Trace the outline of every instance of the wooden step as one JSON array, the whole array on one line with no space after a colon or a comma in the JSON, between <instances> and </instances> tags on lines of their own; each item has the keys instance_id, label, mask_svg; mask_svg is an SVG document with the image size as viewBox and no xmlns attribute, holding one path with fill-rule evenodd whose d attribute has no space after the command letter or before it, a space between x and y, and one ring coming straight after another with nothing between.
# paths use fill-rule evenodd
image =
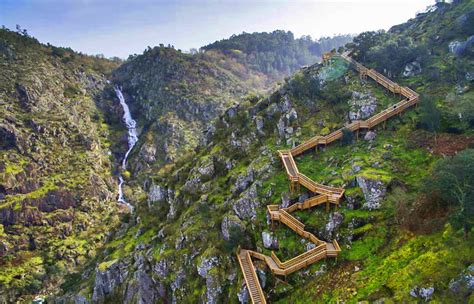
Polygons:
<instances>
[{"instance_id":1,"label":"wooden step","mask_svg":"<svg viewBox=\"0 0 474 304\"><path fill-rule=\"evenodd\" d=\"M252 303L260 303L264 304L266 301L255 270L251 258L249 250L240 250L237 255L238 260L244 276L244 279L252 301Z\"/></svg>"}]
</instances>

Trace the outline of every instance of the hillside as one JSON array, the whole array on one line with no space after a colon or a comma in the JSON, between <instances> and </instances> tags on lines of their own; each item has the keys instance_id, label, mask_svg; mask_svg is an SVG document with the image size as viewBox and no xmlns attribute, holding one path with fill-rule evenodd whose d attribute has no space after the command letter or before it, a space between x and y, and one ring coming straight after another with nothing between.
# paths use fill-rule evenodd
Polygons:
<instances>
[{"instance_id":1,"label":"hillside","mask_svg":"<svg viewBox=\"0 0 474 304\"><path fill-rule=\"evenodd\" d=\"M218 64L227 59L222 56L216 56L196 54L185 54L170 47L159 46L146 51L142 54L126 62L113 72L112 77L113 82L121 86L131 107L132 113L136 113L139 125L143 128L138 152L144 161L137 169L157 161L163 163L175 160L182 154L191 152L199 141L206 126L229 106L240 101L241 97L251 92L257 92L266 88L266 77L262 74L251 74L244 65L234 63L224 67Z\"/></svg>"},{"instance_id":2,"label":"hillside","mask_svg":"<svg viewBox=\"0 0 474 304\"><path fill-rule=\"evenodd\" d=\"M115 198L116 182L112 174L112 160L108 154L110 127L105 124L102 112L96 105L106 84L106 74L111 72L119 63L79 54L67 49L43 45L29 36L2 29L0 35L0 164L0 302L5 303L25 293L37 293L44 287L43 282L47 277L54 282L94 257L97 249L104 243L109 230L115 226L118 220ZM124 132L120 126L117 132Z\"/></svg>"},{"instance_id":3,"label":"hillside","mask_svg":"<svg viewBox=\"0 0 474 304\"><path fill-rule=\"evenodd\" d=\"M156 160L163 164L177 159L181 154L191 152L202 139L202 135L211 121L223 113L225 109L240 102L248 94L262 94L271 89L275 83L301 67L319 61L324 48L340 46L351 39L350 35L322 39L321 43L313 41L309 38L294 39L292 32L275 31L271 33L263 33L243 34L219 41L202 48L205 52L186 54L171 47L162 46L147 49L143 54L133 57L113 72L113 81L123 87L132 107L132 112L141 113L138 117L139 123L144 129L138 151L144 162L139 164L136 170L148 165Z\"/></svg>"},{"instance_id":4,"label":"hillside","mask_svg":"<svg viewBox=\"0 0 474 304\"><path fill-rule=\"evenodd\" d=\"M472 232L472 165L474 140L472 114L472 29L474 1L457 1L453 4L440 3L413 19L386 32L370 32L359 35L346 48L355 58L368 67L376 69L400 84L411 88L421 95L420 106L388 121L385 126L360 135L358 140L348 134L341 142L300 156L297 160L299 170L312 179L324 184L346 188L345 201L337 210L326 211L319 207L293 215L306 225L305 229L325 241L337 240L343 249L337 261L323 260L285 278L274 277L264 265L257 265L258 276L269 302L326 303L368 301L409 302L434 300L443 303L470 302L472 298L473 237ZM313 194L305 190L291 194L277 152L294 146L316 135L326 135L352 120L366 119L401 100L370 80L362 80L346 61L336 57L326 64L316 64L299 70L271 93L261 97L252 94L230 107L209 126L198 146L190 153L177 157L165 166L154 160L134 171L128 183L127 197L138 207L131 224L117 231L97 261L91 262L86 272L69 275L62 286L64 295L56 300L107 302L237 303L250 301L236 257L238 246L269 255L273 249L281 260L287 260L307 250L310 245L282 225L271 228L266 212L266 205L277 204L284 207L304 200ZM137 152L130 161L133 166L143 161ZM465 181L452 187L455 181Z\"/></svg>"},{"instance_id":5,"label":"hillside","mask_svg":"<svg viewBox=\"0 0 474 304\"><path fill-rule=\"evenodd\" d=\"M256 71L262 72L275 80L279 80L291 74L303 66L311 65L318 61L320 61L323 53L336 49L352 40L352 36L348 35L344 35L322 38L318 40L314 40L309 36L304 36L300 38L294 38L293 32L277 30L270 33L243 33L238 35L234 35L228 39L224 39L202 47L201 50L207 51L217 51L221 52L240 63L244 64Z\"/></svg>"}]
</instances>

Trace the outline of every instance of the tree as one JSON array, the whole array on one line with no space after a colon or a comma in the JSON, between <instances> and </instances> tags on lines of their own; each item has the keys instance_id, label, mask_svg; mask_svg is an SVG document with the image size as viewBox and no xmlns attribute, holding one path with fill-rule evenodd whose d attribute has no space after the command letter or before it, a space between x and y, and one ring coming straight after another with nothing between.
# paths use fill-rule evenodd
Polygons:
<instances>
[{"instance_id":1,"label":"tree","mask_svg":"<svg viewBox=\"0 0 474 304\"><path fill-rule=\"evenodd\" d=\"M344 145L348 145L352 143L354 138L354 135L352 131L346 128L343 128L342 130L342 134L341 143Z\"/></svg>"},{"instance_id":2,"label":"tree","mask_svg":"<svg viewBox=\"0 0 474 304\"><path fill-rule=\"evenodd\" d=\"M457 154L456 156L443 159L437 162L434 167L431 175L425 179L423 188L425 193L432 195L436 195L455 208L450 218L451 225L457 229L463 228L466 238L474 225L474 149L467 149Z\"/></svg>"},{"instance_id":3,"label":"tree","mask_svg":"<svg viewBox=\"0 0 474 304\"><path fill-rule=\"evenodd\" d=\"M348 45L355 52L355 58L362 61L366 61L366 56L370 49L376 45L381 44L385 40L387 35L384 31L370 31L368 32L364 32L359 35L353 38L353 42Z\"/></svg>"},{"instance_id":4,"label":"tree","mask_svg":"<svg viewBox=\"0 0 474 304\"><path fill-rule=\"evenodd\" d=\"M441 113L434 102L433 99L426 96L422 96L420 104L420 117L419 126L424 129L435 134L435 141L436 139L436 133L440 127L440 121Z\"/></svg>"}]
</instances>

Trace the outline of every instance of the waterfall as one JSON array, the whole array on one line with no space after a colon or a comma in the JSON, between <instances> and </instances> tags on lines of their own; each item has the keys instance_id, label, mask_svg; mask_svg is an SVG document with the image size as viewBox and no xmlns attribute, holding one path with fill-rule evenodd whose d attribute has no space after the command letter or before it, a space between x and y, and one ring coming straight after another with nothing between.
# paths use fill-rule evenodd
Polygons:
<instances>
[{"instance_id":1,"label":"waterfall","mask_svg":"<svg viewBox=\"0 0 474 304\"><path fill-rule=\"evenodd\" d=\"M128 149L125 154L122 162L122 166L123 170L126 170L126 164L129 154L137 142L138 138L136 127L136 121L132 117L128 106L126 103L120 88L117 86L115 86L114 89L117 96L123 109L124 114L123 115L123 120L128 131ZM120 174L119 179L119 191L118 202L124 204L129 208L132 213L133 211L133 206L126 201L123 193L123 189L124 179Z\"/></svg>"}]
</instances>

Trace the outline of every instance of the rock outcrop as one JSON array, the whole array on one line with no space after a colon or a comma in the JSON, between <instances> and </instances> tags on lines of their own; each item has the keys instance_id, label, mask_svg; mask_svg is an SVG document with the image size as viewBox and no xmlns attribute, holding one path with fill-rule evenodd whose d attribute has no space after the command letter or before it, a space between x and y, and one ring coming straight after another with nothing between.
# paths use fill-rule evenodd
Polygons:
<instances>
[{"instance_id":1,"label":"rock outcrop","mask_svg":"<svg viewBox=\"0 0 474 304\"><path fill-rule=\"evenodd\" d=\"M356 179L359 186L363 193L365 198L365 202L362 207L365 209L372 210L380 208L381 202L385 195L386 191L386 185L380 180L376 180L368 178L361 176L357 176Z\"/></svg>"}]
</instances>

